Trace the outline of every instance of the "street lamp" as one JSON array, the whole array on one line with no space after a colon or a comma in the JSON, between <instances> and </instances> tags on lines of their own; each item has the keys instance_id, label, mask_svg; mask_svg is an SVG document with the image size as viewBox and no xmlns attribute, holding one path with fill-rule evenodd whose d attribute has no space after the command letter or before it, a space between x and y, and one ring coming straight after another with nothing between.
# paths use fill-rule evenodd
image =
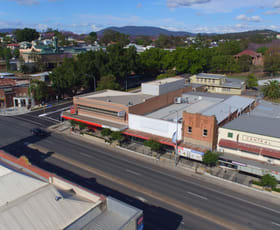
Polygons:
<instances>
[{"instance_id":1,"label":"street lamp","mask_svg":"<svg viewBox=\"0 0 280 230\"><path fill-rule=\"evenodd\" d=\"M175 137L175 141L174 140L174 133L173 136L172 140L173 144L175 142L176 145L175 152L175 157L174 162L175 160L175 166L177 165L177 161L178 149L178 143L177 139L178 135L178 110L172 110L170 111L169 112L169 113L173 113L176 112L176 128Z\"/></svg>"}]
</instances>

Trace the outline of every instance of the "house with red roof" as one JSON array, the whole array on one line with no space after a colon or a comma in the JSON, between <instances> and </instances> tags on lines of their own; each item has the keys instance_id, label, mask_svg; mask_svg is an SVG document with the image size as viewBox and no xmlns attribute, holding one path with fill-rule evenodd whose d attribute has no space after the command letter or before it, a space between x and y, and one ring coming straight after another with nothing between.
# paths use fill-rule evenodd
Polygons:
<instances>
[{"instance_id":1,"label":"house with red roof","mask_svg":"<svg viewBox=\"0 0 280 230\"><path fill-rule=\"evenodd\" d=\"M261 53L258 53L252 50L245 50L241 52L234 56L234 57L237 61L241 56L246 55L250 56L252 59L252 64L258 66L263 66L264 62L263 57Z\"/></svg>"},{"instance_id":2,"label":"house with red roof","mask_svg":"<svg viewBox=\"0 0 280 230\"><path fill-rule=\"evenodd\" d=\"M7 47L8 48L12 49L13 50L21 48L20 47L20 45L16 43L10 43L12 44L8 44Z\"/></svg>"}]
</instances>

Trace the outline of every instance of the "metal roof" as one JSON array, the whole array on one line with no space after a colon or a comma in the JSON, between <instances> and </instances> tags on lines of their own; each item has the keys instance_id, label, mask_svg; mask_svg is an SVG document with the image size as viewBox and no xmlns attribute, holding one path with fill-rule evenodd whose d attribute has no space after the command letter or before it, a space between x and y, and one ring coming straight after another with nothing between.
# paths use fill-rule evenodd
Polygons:
<instances>
[{"instance_id":1,"label":"metal roof","mask_svg":"<svg viewBox=\"0 0 280 230\"><path fill-rule=\"evenodd\" d=\"M201 78L205 78L220 79L225 78L225 75L210 74L204 73L201 73L197 74L197 77Z\"/></svg>"},{"instance_id":2,"label":"metal roof","mask_svg":"<svg viewBox=\"0 0 280 230\"><path fill-rule=\"evenodd\" d=\"M280 134L279 129L280 131L280 124L279 119L275 118L267 118L256 116L247 115L245 114L223 126L223 128L241 131L266 136L275 137L280 138Z\"/></svg>"},{"instance_id":3,"label":"metal roof","mask_svg":"<svg viewBox=\"0 0 280 230\"><path fill-rule=\"evenodd\" d=\"M255 101L254 99L234 95L222 102L214 106L202 113L203 115L210 116L215 115L217 120L218 124L223 121L231 114L237 111L241 112L242 111Z\"/></svg>"},{"instance_id":4,"label":"metal roof","mask_svg":"<svg viewBox=\"0 0 280 230\"><path fill-rule=\"evenodd\" d=\"M0 230L15 229L28 230L47 229L63 229L70 224L77 220L91 209L99 205L101 201L95 202L84 198L69 190L70 191L63 190L56 186L33 177L8 168L1 164L0 165Z\"/></svg>"},{"instance_id":5,"label":"metal roof","mask_svg":"<svg viewBox=\"0 0 280 230\"><path fill-rule=\"evenodd\" d=\"M258 106L251 112L251 115L259 116L263 117L272 118L280 118L280 104L270 102L261 100L263 101L260 101Z\"/></svg>"},{"instance_id":6,"label":"metal roof","mask_svg":"<svg viewBox=\"0 0 280 230\"><path fill-rule=\"evenodd\" d=\"M244 81L243 81L239 79L230 78L226 78L226 80L224 84L222 85L223 87L236 88L242 88L243 84L244 86Z\"/></svg>"}]
</instances>

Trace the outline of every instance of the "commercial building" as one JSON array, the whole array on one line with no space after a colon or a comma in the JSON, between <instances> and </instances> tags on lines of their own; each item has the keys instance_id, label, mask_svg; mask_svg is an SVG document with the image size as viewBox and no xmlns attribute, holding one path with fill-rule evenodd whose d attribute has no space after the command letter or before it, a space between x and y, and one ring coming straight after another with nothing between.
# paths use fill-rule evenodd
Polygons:
<instances>
[{"instance_id":1,"label":"commercial building","mask_svg":"<svg viewBox=\"0 0 280 230\"><path fill-rule=\"evenodd\" d=\"M246 89L246 87L245 82L238 79L234 79L228 78L225 75L213 74L199 73L201 74L194 75L190 77L190 83L195 84L202 84L206 86L205 89L208 92L213 93L230 94L241 95Z\"/></svg>"},{"instance_id":2,"label":"commercial building","mask_svg":"<svg viewBox=\"0 0 280 230\"><path fill-rule=\"evenodd\" d=\"M261 101L257 107L254 110L247 114L243 115L227 124L219 129L218 144L218 150L222 152L226 152L246 158L274 164L280 165L280 136L279 132L280 128L280 110L279 105L264 101Z\"/></svg>"},{"instance_id":3,"label":"commercial building","mask_svg":"<svg viewBox=\"0 0 280 230\"><path fill-rule=\"evenodd\" d=\"M106 197L95 193L55 175L43 170L29 164L24 160L13 157L0 150L0 229L6 230L8 229L35 230L40 229L44 230L55 229L75 230L79 229L88 230L86 229L115 230L143 230L143 215L142 211L127 204L110 197Z\"/></svg>"},{"instance_id":4,"label":"commercial building","mask_svg":"<svg viewBox=\"0 0 280 230\"><path fill-rule=\"evenodd\" d=\"M0 108L19 107L30 107L33 102L34 104L34 100L28 95L29 81L27 80L23 80L21 79L17 80L12 77L6 78L7 76L4 78L0 78Z\"/></svg>"},{"instance_id":5,"label":"commercial building","mask_svg":"<svg viewBox=\"0 0 280 230\"><path fill-rule=\"evenodd\" d=\"M151 82L142 84L142 91L137 93L125 92L110 90L105 90L79 96L74 97L73 102L74 106L72 107L71 111L65 112L63 114L64 119L76 120L87 124L91 126L103 128L109 128L114 131L123 131L129 127L129 114L142 116L143 115L151 112L163 107L174 103L174 99L191 90L190 86L185 87L183 78L175 77L174 78ZM173 90L168 89L167 85L171 85ZM128 130L126 133L129 134Z\"/></svg>"}]
</instances>

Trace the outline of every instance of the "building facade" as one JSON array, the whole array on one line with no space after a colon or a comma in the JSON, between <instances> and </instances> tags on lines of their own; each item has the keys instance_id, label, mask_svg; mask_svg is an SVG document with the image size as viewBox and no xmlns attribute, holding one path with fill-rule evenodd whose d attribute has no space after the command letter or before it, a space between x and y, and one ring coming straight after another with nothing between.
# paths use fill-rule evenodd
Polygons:
<instances>
[{"instance_id":1,"label":"building facade","mask_svg":"<svg viewBox=\"0 0 280 230\"><path fill-rule=\"evenodd\" d=\"M246 87L245 82L241 81L237 79L231 79L226 77L225 75L211 74L199 73L201 74L194 75L190 77L190 83L195 84L202 84L206 86L205 89L208 92L213 93L228 94L241 95L246 89Z\"/></svg>"}]
</instances>

